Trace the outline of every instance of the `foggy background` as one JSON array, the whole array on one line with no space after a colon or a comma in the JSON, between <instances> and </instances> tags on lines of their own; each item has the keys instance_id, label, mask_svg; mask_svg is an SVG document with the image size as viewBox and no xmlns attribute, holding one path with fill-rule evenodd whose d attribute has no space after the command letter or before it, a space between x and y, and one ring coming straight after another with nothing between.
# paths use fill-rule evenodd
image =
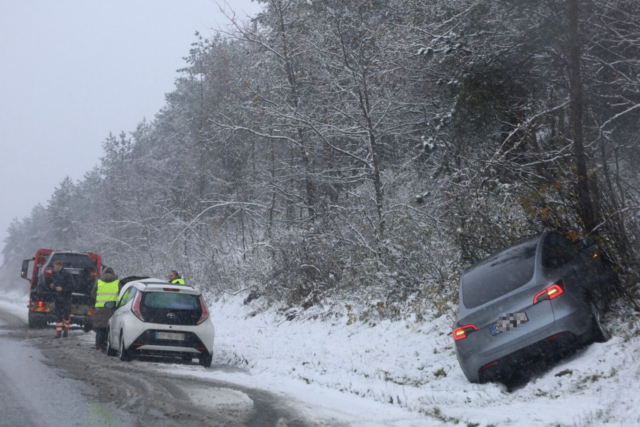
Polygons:
<instances>
[{"instance_id":1,"label":"foggy background","mask_svg":"<svg viewBox=\"0 0 640 427\"><path fill-rule=\"evenodd\" d=\"M164 104L164 94L171 91L179 68L183 67L196 31L207 37L216 29L225 27L229 23L214 0L113 0L98 2L88 2L80 0L0 1L0 195L0 244L4 245L6 230L12 219L26 217L37 203L46 204L55 187L67 176L76 181L95 166L102 154L102 143L109 133L131 132L143 118L151 120ZM249 0L235 0L225 10L233 9L239 16L254 16L260 9L260 5Z\"/></svg>"}]
</instances>

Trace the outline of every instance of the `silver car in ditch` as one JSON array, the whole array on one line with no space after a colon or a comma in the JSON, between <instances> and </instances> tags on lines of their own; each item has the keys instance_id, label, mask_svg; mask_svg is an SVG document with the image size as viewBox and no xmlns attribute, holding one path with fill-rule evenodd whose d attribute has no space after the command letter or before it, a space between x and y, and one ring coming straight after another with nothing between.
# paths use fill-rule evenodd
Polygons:
<instances>
[{"instance_id":1,"label":"silver car in ditch","mask_svg":"<svg viewBox=\"0 0 640 427\"><path fill-rule=\"evenodd\" d=\"M470 382L501 380L527 365L556 354L561 350L578 346L593 341L602 342L608 340L608 334L601 322L601 315L607 307L605 287L614 277L613 271L602 261L602 254L591 239L583 239L576 245L557 232L546 232L541 235L531 238L489 257L465 270L460 281L458 317L452 329L457 358L464 373Z\"/></svg>"}]
</instances>

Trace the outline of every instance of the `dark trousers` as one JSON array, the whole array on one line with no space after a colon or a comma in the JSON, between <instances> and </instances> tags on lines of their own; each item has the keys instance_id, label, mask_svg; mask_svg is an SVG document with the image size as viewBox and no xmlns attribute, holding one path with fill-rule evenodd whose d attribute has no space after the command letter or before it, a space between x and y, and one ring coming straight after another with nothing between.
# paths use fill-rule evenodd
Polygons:
<instances>
[{"instance_id":1,"label":"dark trousers","mask_svg":"<svg viewBox=\"0 0 640 427\"><path fill-rule=\"evenodd\" d=\"M107 342L107 328L93 328L96 333L95 344L96 349L101 349L106 352Z\"/></svg>"}]
</instances>

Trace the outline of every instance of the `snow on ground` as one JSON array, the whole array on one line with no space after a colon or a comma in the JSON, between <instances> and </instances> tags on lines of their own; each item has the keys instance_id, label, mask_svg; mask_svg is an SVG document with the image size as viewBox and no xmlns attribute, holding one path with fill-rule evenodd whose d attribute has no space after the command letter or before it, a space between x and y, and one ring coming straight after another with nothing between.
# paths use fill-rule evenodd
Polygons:
<instances>
[{"instance_id":1,"label":"snow on ground","mask_svg":"<svg viewBox=\"0 0 640 427\"><path fill-rule=\"evenodd\" d=\"M486 426L594 426L598 425L627 426L640 425L640 363L640 331L638 315L612 325L613 338L605 344L594 344L575 353L511 393L500 384L469 384L458 366L450 333L453 311L421 320L362 322L345 308L346 316L307 315L288 321L285 313L272 309L256 311L257 304L243 305L241 295L210 303L216 334L214 368L206 370L196 365L138 363L149 371L170 369L174 374L216 379L249 387L269 390L288 399L303 415L323 425L382 426L402 427L447 425ZM0 306L26 319L25 297L15 294L1 296ZM230 365L240 369L229 369L219 365ZM93 340L93 334L87 334L87 340Z\"/></svg>"},{"instance_id":2,"label":"snow on ground","mask_svg":"<svg viewBox=\"0 0 640 427\"><path fill-rule=\"evenodd\" d=\"M13 291L9 292L4 292L0 293L0 309L13 315L21 319L26 323L28 319L27 302L29 298L28 292L22 291Z\"/></svg>"},{"instance_id":3,"label":"snow on ground","mask_svg":"<svg viewBox=\"0 0 640 427\"><path fill-rule=\"evenodd\" d=\"M637 316L615 326L613 331L615 335L608 343L591 345L557 364L522 387L511 392L499 384L470 385L458 365L450 335L453 312L421 321L401 321L361 322L348 315L336 319L287 321L284 315L275 310L258 313L243 305L241 296L211 303L213 320L216 327L216 362L246 368L254 385L273 384L273 379L290 378L312 390L331 389L364 401L377 402L389 409L402 408L407 412L419 415L423 425L459 424L471 426L536 425L586 426L606 423L623 426L640 425L640 415L637 410L640 406L640 330Z\"/></svg>"}]
</instances>

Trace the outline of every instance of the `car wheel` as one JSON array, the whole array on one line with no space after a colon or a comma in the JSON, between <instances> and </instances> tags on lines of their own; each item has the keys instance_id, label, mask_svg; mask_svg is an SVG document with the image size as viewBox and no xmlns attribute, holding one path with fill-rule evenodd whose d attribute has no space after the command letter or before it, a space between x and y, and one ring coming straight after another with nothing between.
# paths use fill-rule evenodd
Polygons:
<instances>
[{"instance_id":1,"label":"car wheel","mask_svg":"<svg viewBox=\"0 0 640 427\"><path fill-rule=\"evenodd\" d=\"M93 329L93 325L92 321L87 321L89 322L84 323L83 327L83 331L87 333L91 331Z\"/></svg>"},{"instance_id":2,"label":"car wheel","mask_svg":"<svg viewBox=\"0 0 640 427\"><path fill-rule=\"evenodd\" d=\"M107 352L106 352L108 356L115 356L116 354L116 352L112 345L111 336L110 330L109 332L108 330L107 337Z\"/></svg>"},{"instance_id":3,"label":"car wheel","mask_svg":"<svg viewBox=\"0 0 640 427\"><path fill-rule=\"evenodd\" d=\"M605 342L609 340L610 336L603 324L601 314L599 310L594 302L590 300L589 302L590 312L592 320L592 338L594 342Z\"/></svg>"},{"instance_id":4,"label":"car wheel","mask_svg":"<svg viewBox=\"0 0 640 427\"><path fill-rule=\"evenodd\" d=\"M46 326L46 322L42 322L42 320L35 317L37 316L31 313L33 312L29 312L28 315L28 324L29 328L34 329L38 329L43 328Z\"/></svg>"},{"instance_id":5,"label":"car wheel","mask_svg":"<svg viewBox=\"0 0 640 427\"><path fill-rule=\"evenodd\" d=\"M206 368L208 368L211 366L212 362L213 355L205 351L204 354L199 357L199 360L200 364Z\"/></svg>"},{"instance_id":6,"label":"car wheel","mask_svg":"<svg viewBox=\"0 0 640 427\"><path fill-rule=\"evenodd\" d=\"M127 349L125 349L123 337L123 333L121 331L120 336L119 345L119 349L118 353L120 361L129 361L130 357L129 353Z\"/></svg>"}]
</instances>

